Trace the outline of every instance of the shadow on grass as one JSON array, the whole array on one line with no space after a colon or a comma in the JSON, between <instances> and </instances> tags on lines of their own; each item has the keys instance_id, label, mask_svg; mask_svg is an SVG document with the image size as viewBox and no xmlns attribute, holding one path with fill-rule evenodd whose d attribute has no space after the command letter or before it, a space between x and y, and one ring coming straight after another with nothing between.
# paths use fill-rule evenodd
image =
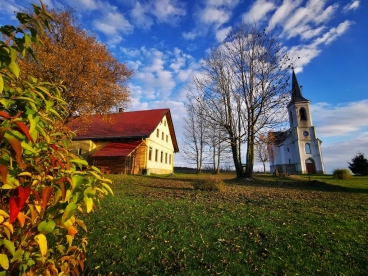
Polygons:
<instances>
[{"instance_id":1,"label":"shadow on grass","mask_svg":"<svg viewBox=\"0 0 368 276\"><path fill-rule=\"evenodd\" d=\"M250 180L246 179L240 179L236 178L227 180L224 180L224 182L230 185L236 185L257 187L278 188L288 189L305 190L315 191L334 192L360 193L368 193L368 189L362 188L347 187L343 187L339 185L332 184L317 180L310 180L312 181L304 180L297 180L287 177L272 177L275 178L271 180L259 179L255 178Z\"/></svg>"},{"instance_id":2,"label":"shadow on grass","mask_svg":"<svg viewBox=\"0 0 368 276\"><path fill-rule=\"evenodd\" d=\"M191 183L201 177L224 177L223 180L227 185L236 185L252 187L274 188L300 190L318 191L329 192L337 192L356 193L363 194L368 193L368 188L344 187L339 185L327 183L319 180L309 180L298 176L290 177L277 177L270 175L255 175L255 178L251 179L241 178L229 178L230 175L214 174L195 174L188 176L175 175L163 176L145 176L145 177L158 180L164 180L181 181ZM192 190L192 188L179 186L179 187L160 185L149 185L149 187L154 188L178 190Z\"/></svg>"}]
</instances>

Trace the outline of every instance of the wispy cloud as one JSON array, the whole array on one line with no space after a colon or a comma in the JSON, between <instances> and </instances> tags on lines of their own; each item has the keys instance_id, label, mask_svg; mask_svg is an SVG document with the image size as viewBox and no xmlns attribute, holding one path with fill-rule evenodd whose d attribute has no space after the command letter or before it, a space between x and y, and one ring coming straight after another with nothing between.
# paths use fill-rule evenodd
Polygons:
<instances>
[{"instance_id":1,"label":"wispy cloud","mask_svg":"<svg viewBox=\"0 0 368 276\"><path fill-rule=\"evenodd\" d=\"M360 4L360 0L353 0L353 1L345 6L344 5L343 11L348 12L346 11L355 10L358 8L359 8Z\"/></svg>"},{"instance_id":2,"label":"wispy cloud","mask_svg":"<svg viewBox=\"0 0 368 276\"><path fill-rule=\"evenodd\" d=\"M227 23L231 18L233 13L233 9L239 4L239 0L208 0L202 5L198 5L195 12L193 14L194 19L196 23L196 28L188 32L184 32L182 35L185 39L194 40L195 38L207 35L209 32L213 32L216 36L218 29L223 28L223 25Z\"/></svg>"},{"instance_id":3,"label":"wispy cloud","mask_svg":"<svg viewBox=\"0 0 368 276\"><path fill-rule=\"evenodd\" d=\"M251 7L249 11L243 14L243 19L245 22L262 21L266 20L266 15L270 12L276 9L276 7L274 3L270 1L264 0L257 0Z\"/></svg>"},{"instance_id":4,"label":"wispy cloud","mask_svg":"<svg viewBox=\"0 0 368 276\"><path fill-rule=\"evenodd\" d=\"M342 135L350 135L356 133L362 132L364 129L368 129L368 100L364 100L356 102L352 102L344 104L334 105L326 103L319 103L311 106L312 113L314 118L314 125L318 126L318 132L319 136L324 137L332 137Z\"/></svg>"},{"instance_id":5,"label":"wispy cloud","mask_svg":"<svg viewBox=\"0 0 368 276\"><path fill-rule=\"evenodd\" d=\"M137 25L135 26L145 29L149 29L155 22L160 23L165 23L173 25L177 24L186 14L186 9L185 5L181 2L176 0L151 0L147 2L136 2L136 3L130 14L134 23Z\"/></svg>"}]
</instances>

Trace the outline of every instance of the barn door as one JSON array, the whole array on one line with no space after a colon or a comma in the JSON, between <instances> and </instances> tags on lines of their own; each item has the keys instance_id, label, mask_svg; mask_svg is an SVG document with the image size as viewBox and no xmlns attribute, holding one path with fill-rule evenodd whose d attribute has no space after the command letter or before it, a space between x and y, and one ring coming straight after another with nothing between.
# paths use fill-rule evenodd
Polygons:
<instances>
[{"instance_id":1,"label":"barn door","mask_svg":"<svg viewBox=\"0 0 368 276\"><path fill-rule=\"evenodd\" d=\"M314 174L316 173L315 169L315 165L313 160L311 159L307 159L306 161L306 165L307 173L310 174Z\"/></svg>"}]
</instances>

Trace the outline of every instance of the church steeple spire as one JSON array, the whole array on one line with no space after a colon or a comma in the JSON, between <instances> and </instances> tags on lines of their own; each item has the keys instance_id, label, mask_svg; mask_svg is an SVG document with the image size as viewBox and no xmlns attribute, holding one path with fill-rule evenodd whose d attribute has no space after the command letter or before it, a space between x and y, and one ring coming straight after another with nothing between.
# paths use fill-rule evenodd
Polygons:
<instances>
[{"instance_id":1,"label":"church steeple spire","mask_svg":"<svg viewBox=\"0 0 368 276\"><path fill-rule=\"evenodd\" d=\"M308 102L310 101L303 97L301 90L296 77L294 70L294 68L292 68L292 85L291 96L291 100L289 104L288 103L288 107L291 105L296 103L297 102Z\"/></svg>"}]
</instances>

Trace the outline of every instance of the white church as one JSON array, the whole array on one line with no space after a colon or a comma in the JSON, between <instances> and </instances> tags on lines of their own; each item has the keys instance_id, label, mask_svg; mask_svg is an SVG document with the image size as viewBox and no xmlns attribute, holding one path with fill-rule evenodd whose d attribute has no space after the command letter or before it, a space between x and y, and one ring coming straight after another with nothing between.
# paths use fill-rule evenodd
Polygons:
<instances>
[{"instance_id":1,"label":"white church","mask_svg":"<svg viewBox=\"0 0 368 276\"><path fill-rule=\"evenodd\" d=\"M292 74L292 83L291 100L287 107L289 116L290 129L286 131L270 132L269 136L273 139L273 143L270 148L270 169L273 174L276 170L280 173L295 174L313 174L315 173L324 174L325 172L322 155L321 146L322 141L317 136L316 130L312 122L312 118L310 110L310 101L303 97L302 93L293 69Z\"/></svg>"}]
</instances>

